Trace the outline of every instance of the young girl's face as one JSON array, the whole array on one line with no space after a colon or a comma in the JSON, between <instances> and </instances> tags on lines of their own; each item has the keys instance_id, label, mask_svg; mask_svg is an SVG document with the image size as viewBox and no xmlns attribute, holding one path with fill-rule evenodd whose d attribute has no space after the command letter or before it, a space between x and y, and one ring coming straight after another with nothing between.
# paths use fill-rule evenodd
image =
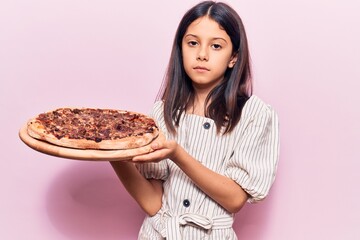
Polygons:
<instances>
[{"instance_id":1,"label":"young girl's face","mask_svg":"<svg viewBox=\"0 0 360 240\"><path fill-rule=\"evenodd\" d=\"M182 41L182 48L183 62L186 73L191 78L194 88L197 89L210 90L223 80L224 74L228 67L233 67L236 61L236 57L233 57L233 48L231 40L225 30L221 29L218 23L206 16L197 19L189 25Z\"/></svg>"}]
</instances>

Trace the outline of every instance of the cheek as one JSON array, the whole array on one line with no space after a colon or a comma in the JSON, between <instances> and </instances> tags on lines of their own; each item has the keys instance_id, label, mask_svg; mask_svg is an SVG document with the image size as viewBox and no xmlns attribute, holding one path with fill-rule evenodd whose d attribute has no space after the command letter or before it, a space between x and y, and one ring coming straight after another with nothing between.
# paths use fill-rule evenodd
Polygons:
<instances>
[{"instance_id":1,"label":"cheek","mask_svg":"<svg viewBox=\"0 0 360 240\"><path fill-rule=\"evenodd\" d=\"M191 62L190 59L191 59L188 54L183 54L182 56L184 69L186 70L187 73L187 71L190 67L191 66Z\"/></svg>"},{"instance_id":2,"label":"cheek","mask_svg":"<svg viewBox=\"0 0 360 240\"><path fill-rule=\"evenodd\" d=\"M186 73L187 75L189 71L188 72L189 66L189 64L185 57L183 55L183 66Z\"/></svg>"},{"instance_id":3,"label":"cheek","mask_svg":"<svg viewBox=\"0 0 360 240\"><path fill-rule=\"evenodd\" d=\"M223 56L225 57L219 57L216 62L216 64L218 67L219 71L225 71L228 67L230 60L230 59L231 58L227 57Z\"/></svg>"},{"instance_id":4,"label":"cheek","mask_svg":"<svg viewBox=\"0 0 360 240\"><path fill-rule=\"evenodd\" d=\"M231 55L224 57L223 62L222 60L222 64L224 68L228 68L229 65L232 60L232 59Z\"/></svg>"}]
</instances>

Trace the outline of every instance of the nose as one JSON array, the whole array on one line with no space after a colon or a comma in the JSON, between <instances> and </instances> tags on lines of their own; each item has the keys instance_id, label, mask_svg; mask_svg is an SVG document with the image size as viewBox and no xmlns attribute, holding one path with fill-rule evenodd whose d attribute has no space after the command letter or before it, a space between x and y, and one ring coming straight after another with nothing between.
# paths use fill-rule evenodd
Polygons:
<instances>
[{"instance_id":1,"label":"nose","mask_svg":"<svg viewBox=\"0 0 360 240\"><path fill-rule=\"evenodd\" d=\"M200 47L198 53L197 60L204 61L208 61L208 53L206 47Z\"/></svg>"}]
</instances>

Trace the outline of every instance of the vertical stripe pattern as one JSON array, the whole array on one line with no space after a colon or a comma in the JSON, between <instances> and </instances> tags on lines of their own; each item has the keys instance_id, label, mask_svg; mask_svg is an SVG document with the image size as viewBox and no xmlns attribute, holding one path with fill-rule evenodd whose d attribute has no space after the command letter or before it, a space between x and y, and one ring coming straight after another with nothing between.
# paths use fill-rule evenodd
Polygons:
<instances>
[{"instance_id":1,"label":"vertical stripe pattern","mask_svg":"<svg viewBox=\"0 0 360 240\"><path fill-rule=\"evenodd\" d=\"M176 136L168 135L163 116L163 102L156 102L153 109L152 116L156 121L159 127L168 139L174 139L191 155L208 168L232 179L236 182L250 195L249 202L253 203L263 200L268 194L275 177L279 154L279 132L277 115L272 108L257 97L253 95L244 106L241 119L237 126L231 133L224 135L217 135L214 120L205 117L189 114L183 115ZM163 206L159 213L152 217L146 217L139 234L139 239L206 239L210 240L221 239L237 239L232 227L233 216L198 189L186 175L169 158L157 163L138 164L138 170L147 178L154 178L164 180ZM200 226L204 221L209 228Z\"/></svg>"}]
</instances>

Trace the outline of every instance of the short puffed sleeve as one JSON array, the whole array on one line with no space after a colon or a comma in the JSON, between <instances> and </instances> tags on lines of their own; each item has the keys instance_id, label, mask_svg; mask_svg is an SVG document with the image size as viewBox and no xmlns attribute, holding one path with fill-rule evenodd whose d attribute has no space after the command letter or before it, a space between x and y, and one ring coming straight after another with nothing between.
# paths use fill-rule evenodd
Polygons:
<instances>
[{"instance_id":1,"label":"short puffed sleeve","mask_svg":"<svg viewBox=\"0 0 360 240\"><path fill-rule=\"evenodd\" d=\"M168 177L169 171L167 163L167 160L163 160L157 163L137 163L136 166L139 171L145 178L150 179L159 179L165 181Z\"/></svg>"},{"instance_id":2,"label":"short puffed sleeve","mask_svg":"<svg viewBox=\"0 0 360 240\"><path fill-rule=\"evenodd\" d=\"M279 137L279 125L277 115L273 109L255 96L252 96L244 106L239 126L236 130L235 137L234 150L231 158L227 160L225 168L225 175L232 179L236 182L248 193L250 197L248 201L252 203L263 200L267 195L275 179L276 171L279 158L279 148L280 144Z\"/></svg>"},{"instance_id":3,"label":"short puffed sleeve","mask_svg":"<svg viewBox=\"0 0 360 240\"><path fill-rule=\"evenodd\" d=\"M169 172L167 161L166 159L156 163L140 163L136 164L137 167L141 174L146 178L151 179L149 178L165 180L168 176ZM154 105L152 110L149 116L153 118L158 126L160 131L167 137L167 132L165 123L163 115L163 104L161 101L157 101Z\"/></svg>"}]
</instances>

